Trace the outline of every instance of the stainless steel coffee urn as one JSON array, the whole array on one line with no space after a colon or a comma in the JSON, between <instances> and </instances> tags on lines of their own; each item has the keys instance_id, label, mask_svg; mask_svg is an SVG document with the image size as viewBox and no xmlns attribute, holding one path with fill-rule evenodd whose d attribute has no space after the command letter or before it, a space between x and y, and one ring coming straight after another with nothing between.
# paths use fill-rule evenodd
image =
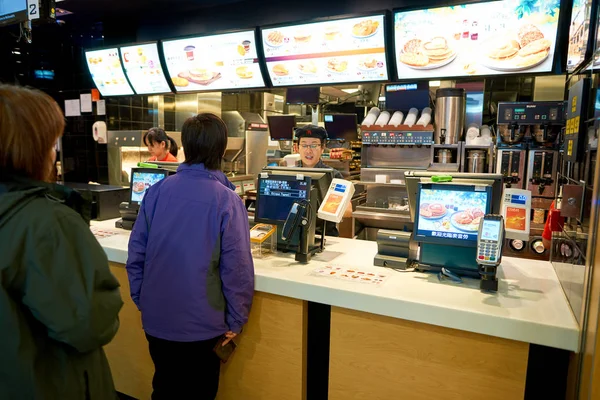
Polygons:
<instances>
[{"instance_id":1,"label":"stainless steel coffee urn","mask_svg":"<svg viewBox=\"0 0 600 400\"><path fill-rule=\"evenodd\" d=\"M485 150L475 149L467 150L467 172L472 173L481 173L488 172L485 170L486 164L486 159L487 153Z\"/></svg>"},{"instance_id":2,"label":"stainless steel coffee urn","mask_svg":"<svg viewBox=\"0 0 600 400\"><path fill-rule=\"evenodd\" d=\"M466 108L466 94L464 89L460 88L443 88L436 91L435 128L434 140L436 144L457 144L462 138L464 129Z\"/></svg>"}]
</instances>

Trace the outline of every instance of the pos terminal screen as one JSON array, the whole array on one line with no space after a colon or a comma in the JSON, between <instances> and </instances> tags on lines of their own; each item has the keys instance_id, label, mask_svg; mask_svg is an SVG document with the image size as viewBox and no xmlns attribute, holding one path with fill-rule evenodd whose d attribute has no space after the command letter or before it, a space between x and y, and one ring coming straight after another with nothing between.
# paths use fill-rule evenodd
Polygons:
<instances>
[{"instance_id":1,"label":"pos terminal screen","mask_svg":"<svg viewBox=\"0 0 600 400\"><path fill-rule=\"evenodd\" d=\"M476 245L480 221L490 210L491 187L487 186L481 186L433 184L427 185L420 184L420 189L418 195L418 214L416 224L417 236L420 241L454 244L466 246L468 242L472 246Z\"/></svg>"},{"instance_id":2,"label":"pos terminal screen","mask_svg":"<svg viewBox=\"0 0 600 400\"><path fill-rule=\"evenodd\" d=\"M134 170L132 175L131 188L131 195L130 199L131 203L135 203L141 205L143 199L145 195L147 190L153 185L158 182L164 179L167 175L166 171L156 170L152 172L140 171L136 171Z\"/></svg>"},{"instance_id":3,"label":"pos terminal screen","mask_svg":"<svg viewBox=\"0 0 600 400\"><path fill-rule=\"evenodd\" d=\"M267 178L260 178L258 191L256 211L256 220L262 222L285 222L293 203L298 200L308 200L310 195L311 181L309 177L306 177L302 180L297 180L295 176L291 177L273 175Z\"/></svg>"}]
</instances>

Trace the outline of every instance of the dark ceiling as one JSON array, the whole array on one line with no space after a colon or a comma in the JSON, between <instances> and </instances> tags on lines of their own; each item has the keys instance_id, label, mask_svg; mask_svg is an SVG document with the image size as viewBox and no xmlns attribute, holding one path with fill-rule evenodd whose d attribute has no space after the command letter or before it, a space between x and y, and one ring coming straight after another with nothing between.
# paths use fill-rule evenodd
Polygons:
<instances>
[{"instance_id":1,"label":"dark ceiling","mask_svg":"<svg viewBox=\"0 0 600 400\"><path fill-rule=\"evenodd\" d=\"M247 1L248 0L67 0L57 3L57 7L65 9L74 13L74 15L64 18L84 18L88 21L98 22L106 19L117 18L129 18L136 19L141 16L148 15L155 15L163 12L170 13L174 10L183 14L187 12Z\"/></svg>"}]
</instances>

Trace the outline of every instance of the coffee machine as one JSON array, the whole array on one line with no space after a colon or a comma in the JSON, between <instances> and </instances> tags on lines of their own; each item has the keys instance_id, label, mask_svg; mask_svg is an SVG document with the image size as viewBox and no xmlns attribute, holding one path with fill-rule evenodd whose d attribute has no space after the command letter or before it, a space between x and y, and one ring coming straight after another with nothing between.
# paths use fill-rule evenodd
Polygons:
<instances>
[{"instance_id":1,"label":"coffee machine","mask_svg":"<svg viewBox=\"0 0 600 400\"><path fill-rule=\"evenodd\" d=\"M557 185L555 179L558 166L558 147L556 142L560 132L565 124L565 104L563 100L558 102L499 102L497 119L498 129L498 149L496 171L504 175L506 186L515 188L531 190L534 197L554 198Z\"/></svg>"},{"instance_id":2,"label":"coffee machine","mask_svg":"<svg viewBox=\"0 0 600 400\"><path fill-rule=\"evenodd\" d=\"M444 88L436 90L435 126L434 139L434 143L431 148L431 164L428 170L433 171L459 172L464 165L465 144L463 140L466 109L466 93L465 89L459 88Z\"/></svg>"},{"instance_id":3,"label":"coffee machine","mask_svg":"<svg viewBox=\"0 0 600 400\"><path fill-rule=\"evenodd\" d=\"M512 240L505 248L505 255L538 259L548 259L550 250L544 248L541 237L547 212L557 193L558 186L557 175L560 155L558 139L561 131L566 124L565 101L556 102L519 102L499 103L497 120L498 124L497 155L496 172L504 174L506 187L530 190L532 198L533 219L531 223L530 237L528 241Z\"/></svg>"}]
</instances>

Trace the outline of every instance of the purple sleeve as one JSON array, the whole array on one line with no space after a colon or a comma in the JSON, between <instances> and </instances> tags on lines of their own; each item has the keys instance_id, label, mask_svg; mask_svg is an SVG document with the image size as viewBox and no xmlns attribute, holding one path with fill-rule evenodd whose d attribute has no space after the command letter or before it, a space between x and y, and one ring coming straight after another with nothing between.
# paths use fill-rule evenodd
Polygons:
<instances>
[{"instance_id":1,"label":"purple sleeve","mask_svg":"<svg viewBox=\"0 0 600 400\"><path fill-rule=\"evenodd\" d=\"M139 309L140 308L139 299L141 290L146 254L146 248L148 239L149 227L148 217L146 211L146 199L144 199L141 206L129 240L128 251L128 256L126 268L130 285L130 294L133 301Z\"/></svg>"},{"instance_id":2,"label":"purple sleeve","mask_svg":"<svg viewBox=\"0 0 600 400\"><path fill-rule=\"evenodd\" d=\"M240 333L243 326L247 321L251 306L254 292L254 268L250 246L248 216L240 198L232 200L231 208L224 215L221 225L221 247L220 270L223 292L227 303L226 320L230 330L235 333Z\"/></svg>"}]
</instances>

